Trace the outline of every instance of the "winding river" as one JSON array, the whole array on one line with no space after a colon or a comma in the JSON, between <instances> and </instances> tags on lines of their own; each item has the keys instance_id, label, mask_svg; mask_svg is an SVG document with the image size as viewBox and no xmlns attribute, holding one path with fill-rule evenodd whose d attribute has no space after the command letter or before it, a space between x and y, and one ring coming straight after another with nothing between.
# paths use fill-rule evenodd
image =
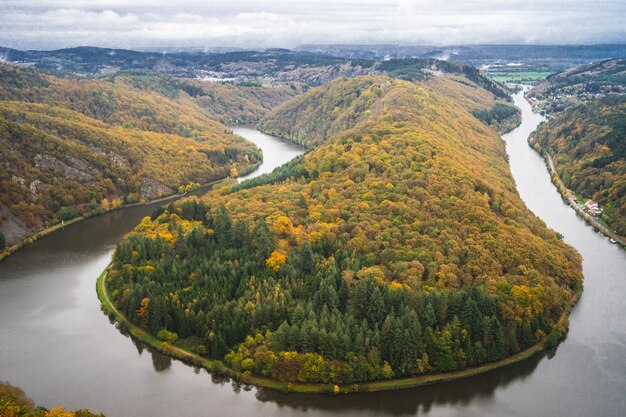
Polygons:
<instances>
[{"instance_id":1,"label":"winding river","mask_svg":"<svg viewBox=\"0 0 626 417\"><path fill-rule=\"evenodd\" d=\"M570 316L571 328L567 338L555 352L539 355L521 363L463 380L402 391L334 397L324 396L287 395L212 379L207 373L155 352L123 335L100 310L94 286L96 278L109 262L115 242L152 210L152 206L131 207L74 224L54 233L0 262L0 378L22 387L37 403L49 407L60 403L71 409L84 408L103 412L109 417L134 416L328 416L338 414L361 417L393 415L464 416L619 416L626 410L626 253L583 222L561 199L548 174L542 159L527 145L526 139L541 120L519 93L514 100L522 110L523 123L505 137L511 166L520 194L530 209L551 227L563 234L566 241L577 248L584 258L585 292ZM248 128L234 128L235 132L257 143L264 151L264 164L251 175L267 172L302 152L301 148Z\"/></svg>"}]
</instances>

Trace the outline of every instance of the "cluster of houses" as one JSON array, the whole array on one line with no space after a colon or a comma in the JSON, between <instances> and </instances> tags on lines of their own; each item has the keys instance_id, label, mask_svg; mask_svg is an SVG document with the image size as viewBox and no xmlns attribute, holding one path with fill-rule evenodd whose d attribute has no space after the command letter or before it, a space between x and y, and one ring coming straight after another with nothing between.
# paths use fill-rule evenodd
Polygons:
<instances>
[{"instance_id":1,"label":"cluster of houses","mask_svg":"<svg viewBox=\"0 0 626 417\"><path fill-rule=\"evenodd\" d=\"M598 203L591 199L590 199L585 202L582 209L592 216L597 216L601 214L602 214L602 210L599 206Z\"/></svg>"}]
</instances>

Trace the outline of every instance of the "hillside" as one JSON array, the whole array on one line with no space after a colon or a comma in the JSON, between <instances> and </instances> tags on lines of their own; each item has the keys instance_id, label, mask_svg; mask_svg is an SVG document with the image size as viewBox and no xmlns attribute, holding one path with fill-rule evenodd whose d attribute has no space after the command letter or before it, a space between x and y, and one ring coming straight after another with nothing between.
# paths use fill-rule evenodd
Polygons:
<instances>
[{"instance_id":1,"label":"hillside","mask_svg":"<svg viewBox=\"0 0 626 417\"><path fill-rule=\"evenodd\" d=\"M585 103L607 95L618 94L626 94L626 58L605 60L601 62L578 66L550 76L543 82L528 92L528 96L537 110L546 115L557 114L578 104Z\"/></svg>"},{"instance_id":2,"label":"hillside","mask_svg":"<svg viewBox=\"0 0 626 417\"><path fill-rule=\"evenodd\" d=\"M262 158L260 151L251 143L233 134L228 127L219 122L248 122L258 119L272 107L296 93L290 88L272 88L205 85L193 80L173 80L166 77L126 74L95 80L67 80L54 77L35 70L9 64L0 64L0 229L9 245L49 225L80 215L90 215L127 203L156 198L228 176L234 169L241 173L251 170Z\"/></svg>"},{"instance_id":3,"label":"hillside","mask_svg":"<svg viewBox=\"0 0 626 417\"><path fill-rule=\"evenodd\" d=\"M399 59L384 60L380 57L361 59L357 57L349 58L320 53L282 49L268 49L264 51L236 51L221 53L210 53L197 51L161 53L91 47L81 47L47 51L22 51L0 47L0 59L12 62L24 63L65 77L78 78L100 77L125 71L152 74L156 73L178 78L214 79L238 85L271 84L277 86L290 86L301 84L307 87L318 86L338 78L350 78L367 75L382 75L409 80L423 79L434 72L440 72L461 74L468 80L504 99L508 99L508 92L473 66L459 62L435 59L435 57L449 55L440 51L414 53ZM461 61L468 62L465 56ZM423 54L419 59L414 57Z\"/></svg>"},{"instance_id":4,"label":"hillside","mask_svg":"<svg viewBox=\"0 0 626 417\"><path fill-rule=\"evenodd\" d=\"M270 49L263 51L237 51L221 53L189 52L172 52L165 54L158 52L145 52L129 50L89 47L70 48L51 51L22 51L0 47L0 58L6 61L31 64L43 70L71 77L99 77L123 71L134 71L148 73L159 73L178 78L205 78L232 79L259 82L300 82L310 85L319 85L341 76L350 77L370 73L374 60L352 60L307 52L297 52L284 49Z\"/></svg>"},{"instance_id":5,"label":"hillside","mask_svg":"<svg viewBox=\"0 0 626 417\"><path fill-rule=\"evenodd\" d=\"M327 142L330 137L370 117L374 107L384 105L377 95L390 87L389 81L382 81L380 85L372 86L369 78L360 78L352 83L335 83L333 91L323 87L311 90L308 94L299 96L272 111L269 115L258 124L259 129L273 135L280 136L309 148L314 147ZM427 81L430 89L438 94L444 95L460 104L485 124L490 125L497 130L506 131L516 126L520 122L519 110L506 101L467 79L457 73L440 73L428 75L420 72L419 68L412 68L420 74L419 79ZM395 74L400 78L417 78L417 74L407 70L405 66L403 71ZM491 117L493 109L503 108L508 112L502 117ZM399 64L389 67L399 69Z\"/></svg>"},{"instance_id":6,"label":"hillside","mask_svg":"<svg viewBox=\"0 0 626 417\"><path fill-rule=\"evenodd\" d=\"M262 123L312 148L310 152L268 175L233 188L220 190L202 199L192 199L157 210L117 245L107 284L113 302L129 318L161 339L223 361L242 376L262 375L283 381L348 383L448 371L497 360L529 347L549 334L553 344L567 328L566 312L582 287L581 257L523 205L511 176L503 143L498 135L473 117L467 105L456 103L459 90L447 97L432 80L417 84L387 77L365 77L332 82L280 107Z\"/></svg>"},{"instance_id":7,"label":"hillside","mask_svg":"<svg viewBox=\"0 0 626 417\"><path fill-rule=\"evenodd\" d=\"M12 385L6 382L0 381L0 416L5 417L104 417L102 413L95 414L86 409L71 411L67 411L62 407L54 407L49 410L43 407L37 407L32 399L29 398L21 388Z\"/></svg>"},{"instance_id":8,"label":"hillside","mask_svg":"<svg viewBox=\"0 0 626 417\"><path fill-rule=\"evenodd\" d=\"M626 95L609 95L574 107L554 117L547 123L542 124L533 136L533 142L539 151L546 151L552 156L557 173L565 185L584 199L591 198L599 203L603 209L602 218L622 236L626 236Z\"/></svg>"},{"instance_id":9,"label":"hillside","mask_svg":"<svg viewBox=\"0 0 626 417\"><path fill-rule=\"evenodd\" d=\"M225 124L249 124L254 123L261 119L266 113L302 91L301 83L282 84L270 87L264 87L259 84L251 83L208 82L195 79L188 79L172 78L155 74L127 73L120 73L110 78L116 82L122 82L144 91L153 91L175 100L185 102L191 100L213 119Z\"/></svg>"}]
</instances>

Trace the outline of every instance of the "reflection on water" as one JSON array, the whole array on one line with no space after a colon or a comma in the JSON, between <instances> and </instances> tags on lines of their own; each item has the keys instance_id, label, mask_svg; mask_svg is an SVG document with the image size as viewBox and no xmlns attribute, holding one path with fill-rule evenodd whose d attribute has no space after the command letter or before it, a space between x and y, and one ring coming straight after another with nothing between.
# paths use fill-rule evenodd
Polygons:
<instances>
[{"instance_id":1,"label":"reflection on water","mask_svg":"<svg viewBox=\"0 0 626 417\"><path fill-rule=\"evenodd\" d=\"M419 415L427 413L440 406L464 406L474 401L489 401L494 395L496 389L506 387L511 381L523 379L532 373L541 359L541 354L522 363L514 364L505 371L499 370L461 380L453 381L443 384L430 385L401 391L393 391L358 394L352 397L341 398L320 395L285 394L266 389L257 389L256 399L265 402L273 402L281 406L304 412L314 410L323 410L331 412L348 412L352 414L359 412L368 415Z\"/></svg>"},{"instance_id":2,"label":"reflection on water","mask_svg":"<svg viewBox=\"0 0 626 417\"><path fill-rule=\"evenodd\" d=\"M62 404L71 409L86 408L104 412L108 417L129 416L289 416L306 415L312 417L336 415L361 417L386 415L475 416L619 416L626 407L626 252L613 245L578 218L560 199L539 156L526 145L526 138L541 119L532 113L520 94L515 101L523 109L523 124L505 137L512 170L521 196L528 206L581 252L584 259L585 291L570 317L571 327L568 336L555 353L547 352L520 363L467 379L407 390L334 397L323 395L290 395L244 385L222 378L211 376L205 371L172 359L123 335L101 311L94 287L97 277L108 263L116 241L153 210L151 206L131 207L71 225L18 252L0 263L0 377L22 387L39 404L50 406ZM264 170L270 170L297 147L264 135ZM235 131L260 142L260 136L246 129Z\"/></svg>"}]
</instances>

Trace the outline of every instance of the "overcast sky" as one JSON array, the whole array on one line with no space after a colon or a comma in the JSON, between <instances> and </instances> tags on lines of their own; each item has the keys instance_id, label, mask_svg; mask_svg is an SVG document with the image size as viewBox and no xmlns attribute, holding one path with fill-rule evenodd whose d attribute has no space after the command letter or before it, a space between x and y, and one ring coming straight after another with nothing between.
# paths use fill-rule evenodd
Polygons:
<instances>
[{"instance_id":1,"label":"overcast sky","mask_svg":"<svg viewBox=\"0 0 626 417\"><path fill-rule=\"evenodd\" d=\"M556 44L593 43L626 43L626 0L368 0L39 0L0 0L0 45L23 49L48 49L84 45L127 48L158 47L293 47L303 44L420 44L437 45L487 43L533 43Z\"/></svg>"}]
</instances>

